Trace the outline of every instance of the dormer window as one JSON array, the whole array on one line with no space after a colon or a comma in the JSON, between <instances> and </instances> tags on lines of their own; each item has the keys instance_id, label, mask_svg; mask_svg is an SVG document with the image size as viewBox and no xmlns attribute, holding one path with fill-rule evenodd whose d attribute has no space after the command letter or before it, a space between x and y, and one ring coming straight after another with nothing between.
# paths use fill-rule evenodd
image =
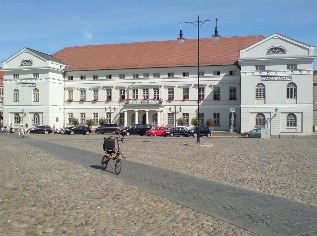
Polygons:
<instances>
[{"instance_id":1,"label":"dormer window","mask_svg":"<svg viewBox=\"0 0 317 236\"><path fill-rule=\"evenodd\" d=\"M268 50L266 54L268 55L273 54L286 54L286 52L284 48L280 47L273 47L269 49Z\"/></svg>"}]
</instances>

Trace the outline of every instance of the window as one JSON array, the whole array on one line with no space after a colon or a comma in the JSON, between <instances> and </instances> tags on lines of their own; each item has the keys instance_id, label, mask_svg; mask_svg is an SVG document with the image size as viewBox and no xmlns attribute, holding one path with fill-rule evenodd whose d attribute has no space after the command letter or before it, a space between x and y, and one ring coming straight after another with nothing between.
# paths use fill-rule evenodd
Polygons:
<instances>
[{"instance_id":1,"label":"window","mask_svg":"<svg viewBox=\"0 0 317 236\"><path fill-rule=\"evenodd\" d=\"M33 88L33 102L39 102L39 91L36 87L34 90Z\"/></svg>"},{"instance_id":2,"label":"window","mask_svg":"<svg viewBox=\"0 0 317 236\"><path fill-rule=\"evenodd\" d=\"M169 72L168 74L168 78L174 77L174 72Z\"/></svg>"},{"instance_id":3,"label":"window","mask_svg":"<svg viewBox=\"0 0 317 236\"><path fill-rule=\"evenodd\" d=\"M213 96L214 100L218 100L219 102L220 98L220 87L214 87L213 92Z\"/></svg>"},{"instance_id":4,"label":"window","mask_svg":"<svg viewBox=\"0 0 317 236\"><path fill-rule=\"evenodd\" d=\"M266 54L285 54L286 52L284 48L280 47L273 47L269 49Z\"/></svg>"},{"instance_id":5,"label":"window","mask_svg":"<svg viewBox=\"0 0 317 236\"><path fill-rule=\"evenodd\" d=\"M297 64L288 64L287 67L287 69L292 70L297 70Z\"/></svg>"},{"instance_id":6,"label":"window","mask_svg":"<svg viewBox=\"0 0 317 236\"><path fill-rule=\"evenodd\" d=\"M265 99L265 85L263 84L257 84L256 89L256 99Z\"/></svg>"},{"instance_id":7,"label":"window","mask_svg":"<svg viewBox=\"0 0 317 236\"><path fill-rule=\"evenodd\" d=\"M233 76L233 71L229 71L229 76Z\"/></svg>"},{"instance_id":8,"label":"window","mask_svg":"<svg viewBox=\"0 0 317 236\"><path fill-rule=\"evenodd\" d=\"M112 90L110 89L106 89L106 101L111 101L112 99Z\"/></svg>"},{"instance_id":9,"label":"window","mask_svg":"<svg viewBox=\"0 0 317 236\"><path fill-rule=\"evenodd\" d=\"M160 99L159 88L153 88L153 92L154 94L153 99L158 100Z\"/></svg>"},{"instance_id":10,"label":"window","mask_svg":"<svg viewBox=\"0 0 317 236\"><path fill-rule=\"evenodd\" d=\"M189 88L183 88L183 100L188 100L189 98Z\"/></svg>"},{"instance_id":11,"label":"window","mask_svg":"<svg viewBox=\"0 0 317 236\"><path fill-rule=\"evenodd\" d=\"M93 80L98 80L98 75L93 75Z\"/></svg>"},{"instance_id":12,"label":"window","mask_svg":"<svg viewBox=\"0 0 317 236\"><path fill-rule=\"evenodd\" d=\"M182 113L183 118L185 121L185 125L189 125L189 113Z\"/></svg>"},{"instance_id":13,"label":"window","mask_svg":"<svg viewBox=\"0 0 317 236\"><path fill-rule=\"evenodd\" d=\"M237 98L236 87L229 87L229 100L237 100Z\"/></svg>"},{"instance_id":14,"label":"window","mask_svg":"<svg viewBox=\"0 0 317 236\"><path fill-rule=\"evenodd\" d=\"M143 78L149 78L149 73L143 73Z\"/></svg>"},{"instance_id":15,"label":"window","mask_svg":"<svg viewBox=\"0 0 317 236\"><path fill-rule=\"evenodd\" d=\"M265 125L265 115L262 113L260 113L256 115L256 126L264 127Z\"/></svg>"},{"instance_id":16,"label":"window","mask_svg":"<svg viewBox=\"0 0 317 236\"><path fill-rule=\"evenodd\" d=\"M174 88L168 88L168 100L173 100L174 98Z\"/></svg>"},{"instance_id":17,"label":"window","mask_svg":"<svg viewBox=\"0 0 317 236\"><path fill-rule=\"evenodd\" d=\"M13 74L13 78L15 79L19 79L19 74Z\"/></svg>"},{"instance_id":18,"label":"window","mask_svg":"<svg viewBox=\"0 0 317 236\"><path fill-rule=\"evenodd\" d=\"M157 125L158 121L158 116L156 112L154 115L153 113L152 119L152 123L153 125Z\"/></svg>"},{"instance_id":19,"label":"window","mask_svg":"<svg viewBox=\"0 0 317 236\"><path fill-rule=\"evenodd\" d=\"M265 70L265 66L263 65L257 65L255 66L256 70L256 71L260 71Z\"/></svg>"},{"instance_id":20,"label":"window","mask_svg":"<svg viewBox=\"0 0 317 236\"><path fill-rule=\"evenodd\" d=\"M125 89L121 89L119 90L120 96L120 100L125 100L126 99L125 94Z\"/></svg>"},{"instance_id":21,"label":"window","mask_svg":"<svg viewBox=\"0 0 317 236\"><path fill-rule=\"evenodd\" d=\"M80 101L85 101L86 99L86 90L84 89L80 89Z\"/></svg>"},{"instance_id":22,"label":"window","mask_svg":"<svg viewBox=\"0 0 317 236\"><path fill-rule=\"evenodd\" d=\"M73 101L73 91L74 90L70 89L68 91L68 101Z\"/></svg>"},{"instance_id":23,"label":"window","mask_svg":"<svg viewBox=\"0 0 317 236\"><path fill-rule=\"evenodd\" d=\"M297 97L297 85L294 83L289 83L287 86L287 98L290 99L296 99Z\"/></svg>"},{"instance_id":24,"label":"window","mask_svg":"<svg viewBox=\"0 0 317 236\"><path fill-rule=\"evenodd\" d=\"M204 113L199 113L199 125L204 125L205 124L204 121L205 123L204 118Z\"/></svg>"},{"instance_id":25,"label":"window","mask_svg":"<svg viewBox=\"0 0 317 236\"><path fill-rule=\"evenodd\" d=\"M15 102L19 102L19 90L18 89L14 89L13 94L13 101Z\"/></svg>"},{"instance_id":26,"label":"window","mask_svg":"<svg viewBox=\"0 0 317 236\"><path fill-rule=\"evenodd\" d=\"M93 89L93 100L96 101L99 99L99 90L97 89Z\"/></svg>"},{"instance_id":27,"label":"window","mask_svg":"<svg viewBox=\"0 0 317 236\"><path fill-rule=\"evenodd\" d=\"M125 79L125 74L119 74L119 79Z\"/></svg>"},{"instance_id":28,"label":"window","mask_svg":"<svg viewBox=\"0 0 317 236\"><path fill-rule=\"evenodd\" d=\"M220 126L220 113L213 113L214 125L216 126Z\"/></svg>"},{"instance_id":29,"label":"window","mask_svg":"<svg viewBox=\"0 0 317 236\"><path fill-rule=\"evenodd\" d=\"M213 75L215 75L220 76L220 71L213 71Z\"/></svg>"},{"instance_id":30,"label":"window","mask_svg":"<svg viewBox=\"0 0 317 236\"><path fill-rule=\"evenodd\" d=\"M106 79L112 79L112 75L111 74L107 74L106 77Z\"/></svg>"},{"instance_id":31,"label":"window","mask_svg":"<svg viewBox=\"0 0 317 236\"><path fill-rule=\"evenodd\" d=\"M14 115L14 124L20 124L21 122L20 114L16 113Z\"/></svg>"},{"instance_id":32,"label":"window","mask_svg":"<svg viewBox=\"0 0 317 236\"><path fill-rule=\"evenodd\" d=\"M35 113L33 116L33 124L38 125L40 125L40 117L38 113Z\"/></svg>"},{"instance_id":33,"label":"window","mask_svg":"<svg viewBox=\"0 0 317 236\"><path fill-rule=\"evenodd\" d=\"M160 73L153 73L153 77L156 78L160 78Z\"/></svg>"},{"instance_id":34,"label":"window","mask_svg":"<svg viewBox=\"0 0 317 236\"><path fill-rule=\"evenodd\" d=\"M73 80L73 76L68 76L68 80Z\"/></svg>"},{"instance_id":35,"label":"window","mask_svg":"<svg viewBox=\"0 0 317 236\"><path fill-rule=\"evenodd\" d=\"M133 89L132 91L132 95L133 97L131 98L135 99L133 100L138 99L138 89Z\"/></svg>"},{"instance_id":36,"label":"window","mask_svg":"<svg viewBox=\"0 0 317 236\"><path fill-rule=\"evenodd\" d=\"M110 112L106 112L106 121L107 123L111 123L111 113Z\"/></svg>"},{"instance_id":37,"label":"window","mask_svg":"<svg viewBox=\"0 0 317 236\"><path fill-rule=\"evenodd\" d=\"M86 80L86 76L85 75L81 75L80 78L80 80Z\"/></svg>"},{"instance_id":38,"label":"window","mask_svg":"<svg viewBox=\"0 0 317 236\"><path fill-rule=\"evenodd\" d=\"M133 74L133 78L135 79L139 78L139 74Z\"/></svg>"},{"instance_id":39,"label":"window","mask_svg":"<svg viewBox=\"0 0 317 236\"><path fill-rule=\"evenodd\" d=\"M183 77L189 77L189 72L183 72Z\"/></svg>"},{"instance_id":40,"label":"window","mask_svg":"<svg viewBox=\"0 0 317 236\"><path fill-rule=\"evenodd\" d=\"M174 113L168 113L168 126L174 126Z\"/></svg>"},{"instance_id":41,"label":"window","mask_svg":"<svg viewBox=\"0 0 317 236\"><path fill-rule=\"evenodd\" d=\"M99 122L99 114L97 113L93 113L93 119L95 124L97 125Z\"/></svg>"},{"instance_id":42,"label":"window","mask_svg":"<svg viewBox=\"0 0 317 236\"><path fill-rule=\"evenodd\" d=\"M73 117L73 113L68 113L68 124L72 124Z\"/></svg>"},{"instance_id":43,"label":"window","mask_svg":"<svg viewBox=\"0 0 317 236\"><path fill-rule=\"evenodd\" d=\"M86 122L86 114L84 113L80 113L80 122L81 124L85 124Z\"/></svg>"},{"instance_id":44,"label":"window","mask_svg":"<svg viewBox=\"0 0 317 236\"><path fill-rule=\"evenodd\" d=\"M143 89L143 99L149 99L149 89L147 88L145 89Z\"/></svg>"},{"instance_id":45,"label":"window","mask_svg":"<svg viewBox=\"0 0 317 236\"><path fill-rule=\"evenodd\" d=\"M199 71L199 76L205 76L205 71Z\"/></svg>"},{"instance_id":46,"label":"window","mask_svg":"<svg viewBox=\"0 0 317 236\"><path fill-rule=\"evenodd\" d=\"M38 77L39 79L39 73L33 73L33 78L37 79Z\"/></svg>"},{"instance_id":47,"label":"window","mask_svg":"<svg viewBox=\"0 0 317 236\"><path fill-rule=\"evenodd\" d=\"M124 113L120 113L119 116L119 123L120 125L124 125Z\"/></svg>"},{"instance_id":48,"label":"window","mask_svg":"<svg viewBox=\"0 0 317 236\"><path fill-rule=\"evenodd\" d=\"M200 100L204 100L205 96L205 88L203 87L201 88L200 86L198 93L198 99Z\"/></svg>"},{"instance_id":49,"label":"window","mask_svg":"<svg viewBox=\"0 0 317 236\"><path fill-rule=\"evenodd\" d=\"M287 127L297 127L297 118L295 114L291 113L287 115Z\"/></svg>"}]
</instances>

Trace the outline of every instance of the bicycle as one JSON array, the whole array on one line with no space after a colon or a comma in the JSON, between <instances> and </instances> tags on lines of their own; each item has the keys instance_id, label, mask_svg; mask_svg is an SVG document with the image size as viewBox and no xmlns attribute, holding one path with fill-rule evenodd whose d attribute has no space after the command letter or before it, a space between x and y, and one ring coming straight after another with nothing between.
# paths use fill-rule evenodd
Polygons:
<instances>
[{"instance_id":1,"label":"bicycle","mask_svg":"<svg viewBox=\"0 0 317 236\"><path fill-rule=\"evenodd\" d=\"M122 164L121 160L122 158L125 159L120 149L119 141L121 141L123 144L123 138L119 138L119 137L112 138L112 136L107 137L109 138L104 138L103 149L106 153L103 157L101 162L102 168L102 170L106 170L108 163L112 168L114 167L110 164L109 163L111 161L115 161L114 170L117 175L121 172ZM116 146L116 142L117 144L117 149Z\"/></svg>"}]
</instances>

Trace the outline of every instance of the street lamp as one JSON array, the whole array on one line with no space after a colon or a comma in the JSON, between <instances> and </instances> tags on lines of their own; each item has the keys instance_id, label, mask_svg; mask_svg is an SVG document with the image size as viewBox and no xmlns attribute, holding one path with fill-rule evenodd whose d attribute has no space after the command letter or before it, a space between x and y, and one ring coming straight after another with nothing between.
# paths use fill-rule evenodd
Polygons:
<instances>
[{"instance_id":1,"label":"street lamp","mask_svg":"<svg viewBox=\"0 0 317 236\"><path fill-rule=\"evenodd\" d=\"M199 85L200 79L200 72L199 74L200 66L200 26L206 23L211 20L200 20L199 14L196 21L186 22L183 23L190 24L191 24L197 27L197 49L198 51L197 56L198 54L197 62L198 66L197 74L198 78L197 87L197 115L198 127L199 127L200 126L199 111L199 102L200 98L199 93L199 89L200 83ZM216 17L216 24L214 32L214 34L212 37L214 41L218 41L220 39L220 35L218 34L217 23L218 19ZM179 38L177 39L180 44L184 44L185 43L185 39L183 36L182 29L180 29ZM199 128L198 128L197 135L197 143L200 143L200 132Z\"/></svg>"},{"instance_id":2,"label":"street lamp","mask_svg":"<svg viewBox=\"0 0 317 236\"><path fill-rule=\"evenodd\" d=\"M109 119L108 117L106 117L107 119L108 124L109 123L113 122L111 120L111 114L115 112L116 110L116 108L114 107L109 106L108 108L106 106L105 109L106 116L108 112L110 114L110 115ZM107 112L108 109L109 111ZM109 121L111 122L108 122Z\"/></svg>"},{"instance_id":3,"label":"street lamp","mask_svg":"<svg viewBox=\"0 0 317 236\"><path fill-rule=\"evenodd\" d=\"M179 107L179 111L177 111L177 107L178 106L174 105L174 128L176 125L176 114L181 112L182 111L182 107L180 105ZM169 111L172 112L172 107L171 108L170 106Z\"/></svg>"}]
</instances>

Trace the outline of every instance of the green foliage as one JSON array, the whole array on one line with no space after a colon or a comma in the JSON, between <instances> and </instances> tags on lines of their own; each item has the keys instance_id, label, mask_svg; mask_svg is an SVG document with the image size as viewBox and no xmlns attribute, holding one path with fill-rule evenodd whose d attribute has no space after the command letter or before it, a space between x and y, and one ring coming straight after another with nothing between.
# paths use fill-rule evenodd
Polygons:
<instances>
[{"instance_id":1,"label":"green foliage","mask_svg":"<svg viewBox=\"0 0 317 236\"><path fill-rule=\"evenodd\" d=\"M72 123L74 126L78 126L79 124L79 120L76 118L72 118Z\"/></svg>"},{"instance_id":2,"label":"green foliage","mask_svg":"<svg viewBox=\"0 0 317 236\"><path fill-rule=\"evenodd\" d=\"M208 119L207 119L205 123L207 127L208 126L214 126L215 122L215 119L211 118L210 118Z\"/></svg>"},{"instance_id":3,"label":"green foliage","mask_svg":"<svg viewBox=\"0 0 317 236\"><path fill-rule=\"evenodd\" d=\"M184 126L186 124L186 120L184 118L180 118L175 121L177 121L177 125L182 126Z\"/></svg>"},{"instance_id":4,"label":"green foliage","mask_svg":"<svg viewBox=\"0 0 317 236\"><path fill-rule=\"evenodd\" d=\"M87 119L86 122L87 126L89 126L89 127L94 125L95 123L93 119Z\"/></svg>"},{"instance_id":5,"label":"green foliage","mask_svg":"<svg viewBox=\"0 0 317 236\"><path fill-rule=\"evenodd\" d=\"M191 123L191 125L196 126L198 126L198 119L196 118L192 118Z\"/></svg>"},{"instance_id":6,"label":"green foliage","mask_svg":"<svg viewBox=\"0 0 317 236\"><path fill-rule=\"evenodd\" d=\"M105 118L100 118L99 121L99 125L103 125L108 123L107 122Z\"/></svg>"}]
</instances>

